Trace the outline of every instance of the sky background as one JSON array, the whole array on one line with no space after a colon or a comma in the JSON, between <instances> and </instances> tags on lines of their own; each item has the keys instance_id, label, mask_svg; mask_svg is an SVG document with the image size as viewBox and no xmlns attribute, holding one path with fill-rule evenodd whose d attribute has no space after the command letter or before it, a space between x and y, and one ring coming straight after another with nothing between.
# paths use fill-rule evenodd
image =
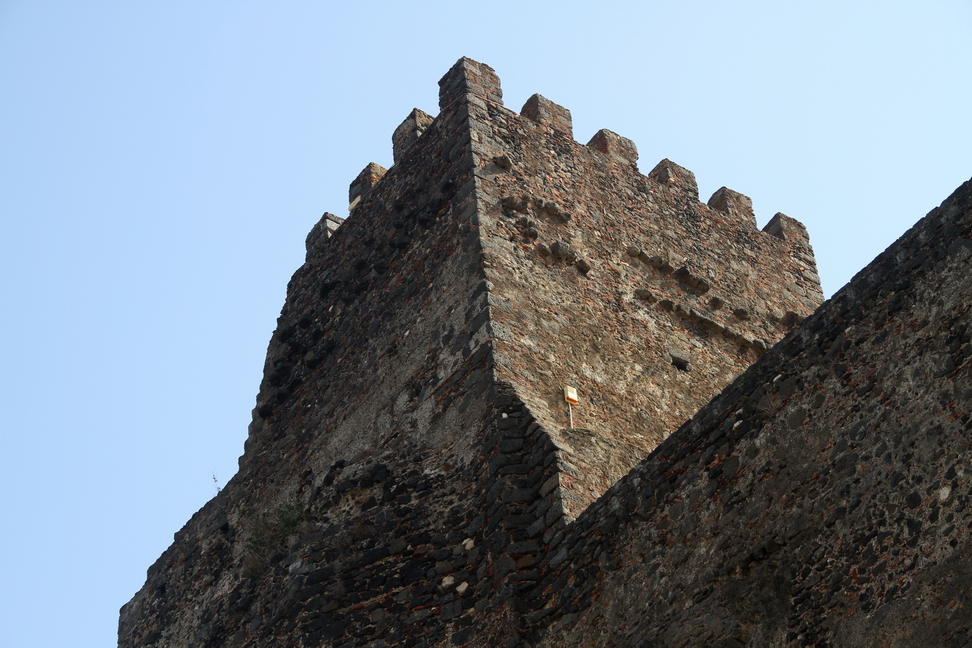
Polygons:
<instances>
[{"instance_id":1,"label":"sky background","mask_svg":"<svg viewBox=\"0 0 972 648\"><path fill-rule=\"evenodd\" d=\"M606 127L636 142L643 173L666 157L695 172L703 200L723 185L752 197L760 227L781 210L809 228L825 292L829 296L972 174L972 1L866 2L492 2L143 2L0 0L0 571L0 647L114 646L119 608L143 585L146 572L185 521L235 473L260 381L265 353L290 277L303 261L305 235L325 211L346 215L348 184L369 161L391 167L391 133L414 106L437 114L437 81L461 55L494 66L502 81L506 106L516 110L535 92L570 109L580 143Z\"/></svg>"}]
</instances>

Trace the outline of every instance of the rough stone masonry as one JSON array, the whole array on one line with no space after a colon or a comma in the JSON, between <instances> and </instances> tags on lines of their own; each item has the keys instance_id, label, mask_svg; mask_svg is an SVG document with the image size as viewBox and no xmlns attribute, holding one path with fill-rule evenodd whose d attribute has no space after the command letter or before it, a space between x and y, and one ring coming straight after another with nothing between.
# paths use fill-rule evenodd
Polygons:
<instances>
[{"instance_id":1,"label":"rough stone masonry","mask_svg":"<svg viewBox=\"0 0 972 648\"><path fill-rule=\"evenodd\" d=\"M503 106L499 78L488 66L463 58L441 79L438 116L414 109L392 135L394 166L368 165L351 185L347 220L326 214L307 237L307 261L295 274L273 336L238 475L176 534L174 543L149 570L146 584L121 611L118 646L860 646L963 646L972 644L969 486L972 383L972 181L964 185L824 305L806 229L782 213L758 230L748 197L724 187L702 204L693 173L666 159L642 176L634 142L605 129L584 146L573 140L570 111L536 94L516 113ZM562 394L568 384L581 395L571 427Z\"/></svg>"}]
</instances>

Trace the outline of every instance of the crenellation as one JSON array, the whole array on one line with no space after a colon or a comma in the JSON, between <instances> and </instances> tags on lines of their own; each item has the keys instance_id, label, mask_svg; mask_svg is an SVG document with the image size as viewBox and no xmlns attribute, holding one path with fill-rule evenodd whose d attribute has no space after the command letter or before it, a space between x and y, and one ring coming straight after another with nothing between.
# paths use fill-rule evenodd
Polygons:
<instances>
[{"instance_id":1,"label":"crenellation","mask_svg":"<svg viewBox=\"0 0 972 648\"><path fill-rule=\"evenodd\" d=\"M444 110L455 102L463 100L489 102L502 106L502 92L499 78L491 67L464 57L457 62L442 78L439 82L439 104L440 110Z\"/></svg>"},{"instance_id":2,"label":"crenellation","mask_svg":"<svg viewBox=\"0 0 972 648\"><path fill-rule=\"evenodd\" d=\"M573 138L572 118L569 110L538 94L534 94L529 98L520 111L520 115L542 125L548 126L563 133L568 137Z\"/></svg>"},{"instance_id":3,"label":"crenellation","mask_svg":"<svg viewBox=\"0 0 972 648\"><path fill-rule=\"evenodd\" d=\"M698 187L694 173L667 159L662 160L649 172L648 177L658 183L684 193L698 202L699 197Z\"/></svg>"},{"instance_id":4,"label":"crenellation","mask_svg":"<svg viewBox=\"0 0 972 648\"><path fill-rule=\"evenodd\" d=\"M809 244L809 236L804 225L797 220L787 216L781 212L777 212L769 222L764 227L762 231L785 241L797 241Z\"/></svg>"},{"instance_id":5,"label":"crenellation","mask_svg":"<svg viewBox=\"0 0 972 648\"><path fill-rule=\"evenodd\" d=\"M340 226L345 220L333 214L325 212L319 221L313 227L305 239L306 261L309 262L321 253L322 247L335 233Z\"/></svg>"},{"instance_id":6,"label":"crenellation","mask_svg":"<svg viewBox=\"0 0 972 648\"><path fill-rule=\"evenodd\" d=\"M709 198L707 205L713 209L723 212L732 216L742 223L749 225L755 230L757 224L753 210L752 201L748 196L729 189L723 186L719 189Z\"/></svg>"},{"instance_id":7,"label":"crenellation","mask_svg":"<svg viewBox=\"0 0 972 648\"><path fill-rule=\"evenodd\" d=\"M392 136L393 148L393 159L396 164L402 159L408 149L427 129L434 119L432 116L417 108L414 108L409 115L395 130Z\"/></svg>"},{"instance_id":8,"label":"crenellation","mask_svg":"<svg viewBox=\"0 0 972 648\"><path fill-rule=\"evenodd\" d=\"M359 203L385 175L388 170L374 162L371 162L364 168L350 185L349 190L349 211L353 211Z\"/></svg>"},{"instance_id":9,"label":"crenellation","mask_svg":"<svg viewBox=\"0 0 972 648\"><path fill-rule=\"evenodd\" d=\"M605 155L613 162L622 166L626 166L637 169L638 152L634 142L607 129L601 129L592 137L587 146Z\"/></svg>"}]
</instances>

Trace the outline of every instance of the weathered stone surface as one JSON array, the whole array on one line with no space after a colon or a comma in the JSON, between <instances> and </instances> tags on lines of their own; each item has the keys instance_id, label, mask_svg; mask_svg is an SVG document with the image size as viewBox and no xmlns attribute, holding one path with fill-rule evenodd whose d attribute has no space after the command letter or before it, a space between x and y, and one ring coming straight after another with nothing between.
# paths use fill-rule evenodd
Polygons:
<instances>
[{"instance_id":1,"label":"weathered stone surface","mask_svg":"<svg viewBox=\"0 0 972 648\"><path fill-rule=\"evenodd\" d=\"M536 94L519 115L503 107L499 79L489 66L463 58L439 81L440 115L413 111L393 137L395 166L369 165L351 186L353 210L346 222L327 214L308 236L306 262L294 275L273 337L238 475L179 532L119 619L119 646L862 645L879 636L893 645L960 645L969 629L969 418L970 190L966 185L812 317L822 297L805 228L781 213L758 232L746 196L724 189L703 205L692 173L664 159L647 177L639 174L634 143L605 130L584 147L570 138L570 112ZM577 387L580 397L569 426L563 386Z\"/></svg>"}]
</instances>

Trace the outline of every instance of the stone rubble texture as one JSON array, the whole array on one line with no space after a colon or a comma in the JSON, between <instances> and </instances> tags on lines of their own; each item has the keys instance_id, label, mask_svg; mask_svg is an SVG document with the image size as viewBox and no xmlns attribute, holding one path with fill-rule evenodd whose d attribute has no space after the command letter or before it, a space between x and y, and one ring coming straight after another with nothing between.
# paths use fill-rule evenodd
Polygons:
<instances>
[{"instance_id":1,"label":"stone rubble texture","mask_svg":"<svg viewBox=\"0 0 972 648\"><path fill-rule=\"evenodd\" d=\"M963 646L972 644L969 487L972 384L972 181L964 185L824 305L807 230L797 221L779 213L760 232L748 197L724 187L702 204L693 173L666 159L642 176L635 143L605 128L585 146L573 140L570 111L535 94L518 114L504 107L499 79L490 67L464 57L440 81L440 113L413 110L393 135L394 166L368 165L350 186L348 219L326 214L307 237L307 262L295 273L271 343L239 473L181 529L119 618L119 646L860 646ZM579 390L571 428L563 395L566 384Z\"/></svg>"}]
</instances>

